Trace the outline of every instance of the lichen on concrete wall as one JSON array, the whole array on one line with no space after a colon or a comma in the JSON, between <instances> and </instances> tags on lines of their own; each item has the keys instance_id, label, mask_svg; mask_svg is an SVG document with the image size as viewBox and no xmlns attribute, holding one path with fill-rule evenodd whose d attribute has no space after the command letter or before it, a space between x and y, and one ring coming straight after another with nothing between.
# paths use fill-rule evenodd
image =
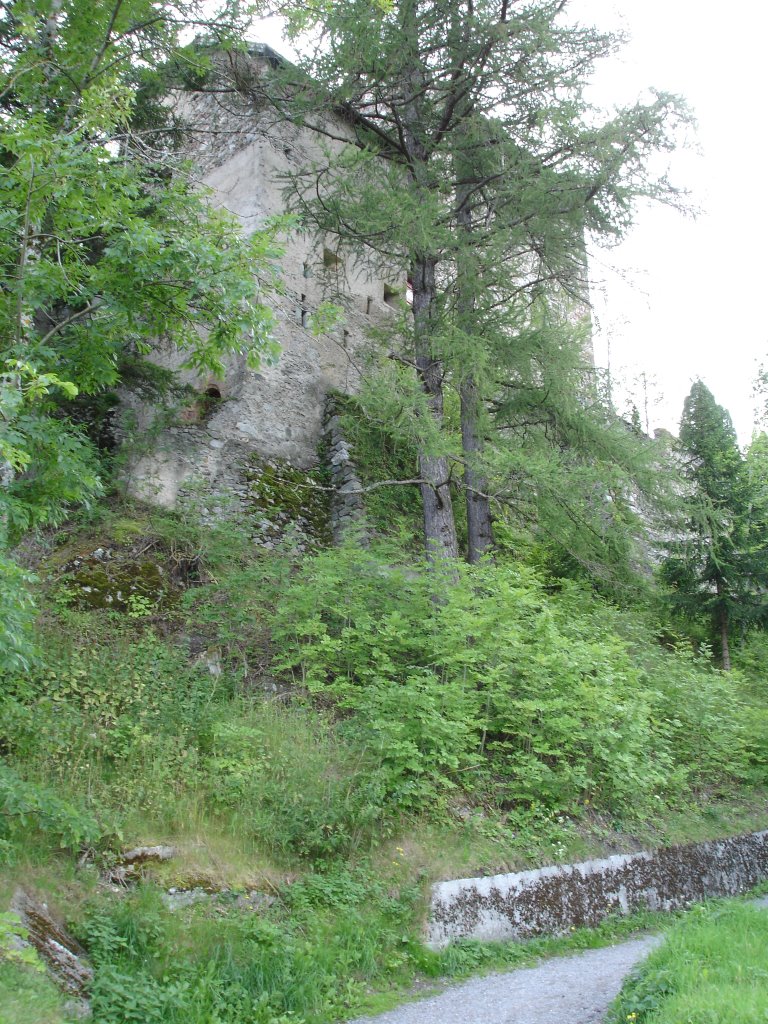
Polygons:
<instances>
[{"instance_id":1,"label":"lichen on concrete wall","mask_svg":"<svg viewBox=\"0 0 768 1024\"><path fill-rule=\"evenodd\" d=\"M768 830L720 840L666 848L567 865L551 866L518 873L440 882L433 886L427 942L436 949L458 939L497 940L521 939L542 934L559 934L574 927L595 926L611 914L628 914L641 910L670 911L710 897L737 895L768 879Z\"/></svg>"}]
</instances>

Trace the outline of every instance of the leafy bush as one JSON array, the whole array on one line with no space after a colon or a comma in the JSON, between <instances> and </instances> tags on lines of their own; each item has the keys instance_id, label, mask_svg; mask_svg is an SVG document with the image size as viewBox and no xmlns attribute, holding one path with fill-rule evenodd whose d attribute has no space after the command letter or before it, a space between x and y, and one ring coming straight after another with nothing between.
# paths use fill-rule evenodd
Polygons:
<instances>
[{"instance_id":1,"label":"leafy bush","mask_svg":"<svg viewBox=\"0 0 768 1024\"><path fill-rule=\"evenodd\" d=\"M571 808L583 800L636 813L695 784L725 778L745 778L749 769L748 715L739 680L713 670L689 650L664 651L649 628L635 628L635 636L620 636L620 615L582 588L566 585L553 596L533 571L512 564L462 569L459 581L445 586L431 573L398 568L391 551L365 552L349 548L308 559L290 584L272 619L276 668L354 717L344 726L382 761L381 777L389 799L402 808L433 804L460 782L509 807L532 801L548 807Z\"/></svg>"},{"instance_id":2,"label":"leafy bush","mask_svg":"<svg viewBox=\"0 0 768 1024\"><path fill-rule=\"evenodd\" d=\"M0 859L10 859L12 855L12 841L20 836L41 833L61 847L78 852L83 846L94 847L102 837L102 831L94 816L79 806L61 798L48 788L24 780L8 766L0 762Z\"/></svg>"}]
</instances>

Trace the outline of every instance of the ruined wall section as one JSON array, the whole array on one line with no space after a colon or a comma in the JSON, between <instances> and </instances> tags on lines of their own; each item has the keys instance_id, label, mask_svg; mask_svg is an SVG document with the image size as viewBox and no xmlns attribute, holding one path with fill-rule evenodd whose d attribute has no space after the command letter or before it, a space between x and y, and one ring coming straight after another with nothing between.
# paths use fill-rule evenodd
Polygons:
<instances>
[{"instance_id":1,"label":"ruined wall section","mask_svg":"<svg viewBox=\"0 0 768 1024\"><path fill-rule=\"evenodd\" d=\"M300 467L313 465L321 435L325 397L329 392L354 393L358 386L370 329L387 321L393 313L385 298L406 285L404 273L395 269L387 279L337 256L332 244L295 232L287 240L281 267L284 291L270 300L276 315L275 337L281 349L277 361L251 372L242 357L229 357L223 378L203 378L180 368L184 358L170 343L158 343L152 359L161 365L178 371L178 378L204 397L198 407L191 406L174 425L153 431L157 409L131 395L126 403L132 414L134 435L146 450L135 456L126 474L127 488L134 497L172 507L191 480L200 480L215 492L237 491L242 485L242 461L254 451L266 458L283 458ZM262 226L267 219L284 212L285 175L323 160L327 140L312 131L277 121L273 114L236 93L188 94L177 99L179 112L191 130L192 156L200 170L202 184L212 190L211 203L235 215L247 235ZM341 304L346 310L345 322L326 335L314 336L310 327L310 316L325 299ZM335 134L351 134L351 127L335 117L331 123Z\"/></svg>"}]
</instances>

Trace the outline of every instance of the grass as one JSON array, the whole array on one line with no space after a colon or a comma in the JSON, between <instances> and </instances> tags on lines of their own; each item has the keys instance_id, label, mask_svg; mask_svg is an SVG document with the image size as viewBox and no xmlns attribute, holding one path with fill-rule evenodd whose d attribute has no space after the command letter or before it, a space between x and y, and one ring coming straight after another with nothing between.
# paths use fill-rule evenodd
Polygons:
<instances>
[{"instance_id":1,"label":"grass","mask_svg":"<svg viewBox=\"0 0 768 1024\"><path fill-rule=\"evenodd\" d=\"M66 1013L66 1001L56 986L47 976L22 967L0 961L0 1024L67 1024L72 1018Z\"/></svg>"},{"instance_id":2,"label":"grass","mask_svg":"<svg viewBox=\"0 0 768 1024\"><path fill-rule=\"evenodd\" d=\"M743 903L730 902L705 905L695 908L671 929L663 946L652 953L639 970L625 985L607 1020L607 1024L755 1024L768 1020L768 964L765 957L768 944L768 912Z\"/></svg>"},{"instance_id":3,"label":"grass","mask_svg":"<svg viewBox=\"0 0 768 1024\"><path fill-rule=\"evenodd\" d=\"M0 705L0 853L8 861L0 873L0 900L5 906L16 883L28 885L62 913L88 949L96 969L94 1000L96 1024L300 1024L319 1024L360 1012L382 1010L443 979L520 966L538 959L606 944L646 928L668 927L670 919L648 913L557 938L507 944L459 943L438 954L420 943L427 884L437 879L504 872L762 828L768 816L767 791L738 785L727 761L711 789L661 801L642 817L630 800L593 806L585 794L572 802L554 795L548 807L512 791L501 760L489 761L478 785L449 761L438 760L452 780L431 801L410 800L409 782L431 779L421 762L431 751L418 737L392 735L384 727L421 709L430 728L445 722L440 702L411 706L402 694L364 729L348 704L338 706L322 693L268 689L277 642L269 620L299 568L290 554L258 555L227 532L199 537L168 515L116 506L102 511L39 553L41 636L48 663L10 681ZM124 545L112 559L143 557L148 545L163 564L195 564L197 575L181 578L173 605L139 610L85 607L72 599L71 562L104 546ZM0 971L0 1024L65 1022L64 1004L44 978L3 962ZM110 866L118 849L160 843L177 846L178 856L164 865L147 866L138 887L116 894L98 883L98 867ZM258 913L242 910L233 894L170 913L160 895L168 887L269 892ZM395 633L380 636L382 617L374 605L364 612L377 674L407 639L414 623L389 618ZM367 561L356 574L339 566L344 591L358 585L363 600L380 593L384 576L367 585ZM585 619L583 627L599 655L608 629ZM404 768L387 790L384 780L394 751ZM222 673L212 674L200 652L214 650ZM371 691L376 679L350 682L349 694ZM413 697L422 696L421 678L405 675ZM458 653L467 647L463 621L456 625ZM91 864L74 868L83 847L90 849ZM314 629L316 609L310 593L305 613ZM344 633L338 649L358 661ZM550 598L536 591L536 607Z\"/></svg>"}]
</instances>

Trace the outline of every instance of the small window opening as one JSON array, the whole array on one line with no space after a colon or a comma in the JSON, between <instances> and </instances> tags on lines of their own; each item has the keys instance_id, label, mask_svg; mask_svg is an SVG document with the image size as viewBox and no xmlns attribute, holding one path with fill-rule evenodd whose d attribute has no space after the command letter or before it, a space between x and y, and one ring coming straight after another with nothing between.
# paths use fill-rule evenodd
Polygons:
<instances>
[{"instance_id":1,"label":"small window opening","mask_svg":"<svg viewBox=\"0 0 768 1024\"><path fill-rule=\"evenodd\" d=\"M201 394L197 402L199 419L205 420L215 412L222 402L222 395L219 387L212 385L206 388Z\"/></svg>"},{"instance_id":2,"label":"small window opening","mask_svg":"<svg viewBox=\"0 0 768 1024\"><path fill-rule=\"evenodd\" d=\"M323 254L323 264L326 269L333 269L339 266L341 262L340 256L329 249L324 247Z\"/></svg>"},{"instance_id":3,"label":"small window opening","mask_svg":"<svg viewBox=\"0 0 768 1024\"><path fill-rule=\"evenodd\" d=\"M401 296L401 293L399 289L394 288L387 284L384 285L383 298L385 303L392 308L398 308Z\"/></svg>"},{"instance_id":4,"label":"small window opening","mask_svg":"<svg viewBox=\"0 0 768 1024\"><path fill-rule=\"evenodd\" d=\"M373 301L371 296L366 296L366 314L369 315L371 314L372 306Z\"/></svg>"},{"instance_id":5,"label":"small window opening","mask_svg":"<svg viewBox=\"0 0 768 1024\"><path fill-rule=\"evenodd\" d=\"M306 301L306 295L301 293L301 303L299 320L302 327L305 328L308 326L309 312L305 305Z\"/></svg>"}]
</instances>

